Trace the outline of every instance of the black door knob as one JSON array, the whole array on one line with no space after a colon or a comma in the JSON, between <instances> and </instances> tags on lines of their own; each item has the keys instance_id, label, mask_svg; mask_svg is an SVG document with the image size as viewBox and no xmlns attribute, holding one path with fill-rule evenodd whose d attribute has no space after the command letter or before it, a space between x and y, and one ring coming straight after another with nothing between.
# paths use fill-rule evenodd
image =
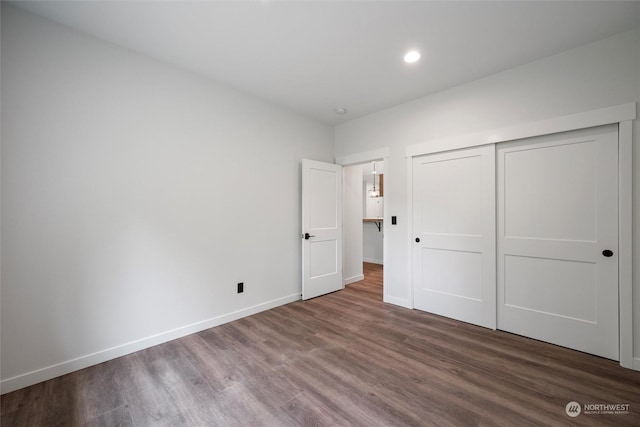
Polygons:
<instances>
[{"instance_id":1,"label":"black door knob","mask_svg":"<svg viewBox=\"0 0 640 427\"><path fill-rule=\"evenodd\" d=\"M602 252L602 253L603 256L607 257L611 257L613 255L613 251L612 251L608 249L607 249Z\"/></svg>"},{"instance_id":2,"label":"black door knob","mask_svg":"<svg viewBox=\"0 0 640 427\"><path fill-rule=\"evenodd\" d=\"M420 238L415 238L415 242L418 243L420 242Z\"/></svg>"},{"instance_id":3,"label":"black door knob","mask_svg":"<svg viewBox=\"0 0 640 427\"><path fill-rule=\"evenodd\" d=\"M305 233L304 235L304 239L307 240L311 239L309 238L312 237L316 237L313 235L308 234L310 233Z\"/></svg>"}]
</instances>

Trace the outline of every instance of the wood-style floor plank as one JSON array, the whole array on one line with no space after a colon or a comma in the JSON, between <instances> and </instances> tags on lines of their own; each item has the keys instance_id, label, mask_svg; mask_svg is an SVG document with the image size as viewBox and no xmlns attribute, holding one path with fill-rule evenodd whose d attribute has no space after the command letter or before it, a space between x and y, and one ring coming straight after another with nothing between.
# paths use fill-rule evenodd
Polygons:
<instances>
[{"instance_id":1,"label":"wood-style floor plank","mask_svg":"<svg viewBox=\"0 0 640 427\"><path fill-rule=\"evenodd\" d=\"M382 303L382 267L365 263L365 280L350 285L344 290L308 301L299 301L173 341L2 396L0 417L2 426L420 426L532 426L545 425L640 426L640 373L622 368L616 362L499 331L490 330L422 312ZM630 404L629 415L581 415L572 419L565 414L565 405L570 401L601 404Z\"/></svg>"}]
</instances>

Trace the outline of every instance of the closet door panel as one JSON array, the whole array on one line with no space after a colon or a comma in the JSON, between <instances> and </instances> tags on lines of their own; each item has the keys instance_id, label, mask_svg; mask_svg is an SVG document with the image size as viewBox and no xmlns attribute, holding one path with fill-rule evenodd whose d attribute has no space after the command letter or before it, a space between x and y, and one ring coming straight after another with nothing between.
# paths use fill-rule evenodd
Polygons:
<instances>
[{"instance_id":1,"label":"closet door panel","mask_svg":"<svg viewBox=\"0 0 640 427\"><path fill-rule=\"evenodd\" d=\"M417 157L413 161L413 228L414 232L413 265L414 308L491 328L496 327L495 228L495 147L491 145Z\"/></svg>"},{"instance_id":2,"label":"closet door panel","mask_svg":"<svg viewBox=\"0 0 640 427\"><path fill-rule=\"evenodd\" d=\"M618 240L617 127L612 125L500 144L497 149L498 195L498 328L504 330L616 360L618 356L618 275L617 244Z\"/></svg>"}]
</instances>

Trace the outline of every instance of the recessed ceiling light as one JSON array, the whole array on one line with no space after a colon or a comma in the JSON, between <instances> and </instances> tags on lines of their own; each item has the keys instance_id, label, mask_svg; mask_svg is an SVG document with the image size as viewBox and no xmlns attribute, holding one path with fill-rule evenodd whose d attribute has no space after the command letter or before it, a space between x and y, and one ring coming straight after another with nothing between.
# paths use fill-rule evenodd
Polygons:
<instances>
[{"instance_id":1,"label":"recessed ceiling light","mask_svg":"<svg viewBox=\"0 0 640 427\"><path fill-rule=\"evenodd\" d=\"M334 111L336 115L343 115L347 114L348 110L345 108L338 108L334 110Z\"/></svg>"},{"instance_id":2,"label":"recessed ceiling light","mask_svg":"<svg viewBox=\"0 0 640 427\"><path fill-rule=\"evenodd\" d=\"M421 56L419 52L414 50L407 52L404 57L404 61L408 63L413 63L417 62L420 58Z\"/></svg>"}]
</instances>

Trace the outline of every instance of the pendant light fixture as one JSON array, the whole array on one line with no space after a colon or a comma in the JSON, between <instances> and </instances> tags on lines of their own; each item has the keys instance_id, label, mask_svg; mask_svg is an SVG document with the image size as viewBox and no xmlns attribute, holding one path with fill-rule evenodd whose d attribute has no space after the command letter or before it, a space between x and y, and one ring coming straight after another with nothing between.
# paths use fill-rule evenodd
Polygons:
<instances>
[{"instance_id":1,"label":"pendant light fixture","mask_svg":"<svg viewBox=\"0 0 640 427\"><path fill-rule=\"evenodd\" d=\"M379 186L377 189L376 184L376 175L377 175L375 167L376 165L374 160L373 165L373 187L368 191L370 199L371 198L375 198L380 197Z\"/></svg>"}]
</instances>

